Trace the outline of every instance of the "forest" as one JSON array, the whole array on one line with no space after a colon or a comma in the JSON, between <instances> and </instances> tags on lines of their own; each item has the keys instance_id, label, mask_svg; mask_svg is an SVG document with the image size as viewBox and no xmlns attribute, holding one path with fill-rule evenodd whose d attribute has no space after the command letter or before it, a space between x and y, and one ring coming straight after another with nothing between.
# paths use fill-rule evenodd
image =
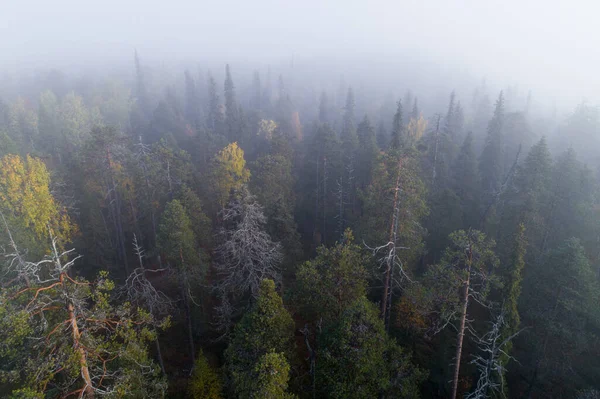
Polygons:
<instances>
[{"instance_id":1,"label":"forest","mask_svg":"<svg viewBox=\"0 0 600 399\"><path fill-rule=\"evenodd\" d=\"M126 74L81 75L49 68L24 77L0 94L0 392L2 398L298 398L600 398L600 109L585 101L563 113L537 106L535 93L481 82L471 90L460 88L437 95L410 90L410 80L401 88L376 93L334 71L334 81L295 79L293 63L285 68L228 64L217 70L193 63L170 74L135 51Z\"/></svg>"}]
</instances>

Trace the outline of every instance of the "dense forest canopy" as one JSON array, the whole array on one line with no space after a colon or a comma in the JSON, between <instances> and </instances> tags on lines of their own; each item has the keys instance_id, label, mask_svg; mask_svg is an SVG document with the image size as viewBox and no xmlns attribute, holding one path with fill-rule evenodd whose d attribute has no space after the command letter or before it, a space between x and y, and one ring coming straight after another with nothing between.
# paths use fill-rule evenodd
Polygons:
<instances>
[{"instance_id":1,"label":"dense forest canopy","mask_svg":"<svg viewBox=\"0 0 600 399\"><path fill-rule=\"evenodd\" d=\"M0 397L13 398L491 398L600 398L600 109L590 101L557 100L535 86L481 78L451 65L442 66L405 48L406 61L346 53L335 60L290 54L271 63L243 60L244 51L205 55L199 48L185 48L186 60L165 58L142 45L111 65L52 65L17 68L0 64Z\"/></svg>"}]
</instances>

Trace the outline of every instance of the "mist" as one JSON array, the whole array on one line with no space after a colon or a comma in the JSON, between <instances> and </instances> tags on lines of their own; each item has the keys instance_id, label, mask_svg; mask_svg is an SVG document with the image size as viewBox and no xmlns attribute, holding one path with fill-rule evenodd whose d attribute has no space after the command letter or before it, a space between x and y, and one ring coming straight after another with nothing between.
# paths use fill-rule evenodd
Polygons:
<instances>
[{"instance_id":1,"label":"mist","mask_svg":"<svg viewBox=\"0 0 600 399\"><path fill-rule=\"evenodd\" d=\"M320 1L288 2L259 0L250 2L236 1L208 2L178 1L121 1L85 2L62 0L51 2L26 0L19 2L5 0L0 18L0 70L19 71L35 68L57 68L110 70L128 65L135 48L151 63L197 62L204 65L243 64L259 67L266 64L289 63L293 57L298 65L311 69L326 65L345 75L358 64L365 76L382 65L432 64L432 73L421 80L442 81L448 76L462 83L459 76L466 73L475 80L485 79L501 88L516 84L525 92L531 89L538 99L550 104L572 106L582 100L596 101L600 84L595 76L600 64L600 57L595 49L598 32L595 25L593 5L583 1L563 3L541 1L466 1L448 2L427 0L418 2L364 1ZM388 67L385 78L402 80Z\"/></svg>"},{"instance_id":2,"label":"mist","mask_svg":"<svg viewBox=\"0 0 600 399\"><path fill-rule=\"evenodd\" d=\"M187 398L368 399L600 398L600 94L597 6L583 2L515 1L328 1L0 0L0 398Z\"/></svg>"}]
</instances>

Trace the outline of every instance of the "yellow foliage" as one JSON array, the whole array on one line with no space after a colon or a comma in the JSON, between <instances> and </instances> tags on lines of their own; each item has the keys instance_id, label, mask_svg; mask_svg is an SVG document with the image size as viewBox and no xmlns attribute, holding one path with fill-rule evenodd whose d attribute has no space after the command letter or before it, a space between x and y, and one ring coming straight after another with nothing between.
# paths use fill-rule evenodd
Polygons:
<instances>
[{"instance_id":1,"label":"yellow foliage","mask_svg":"<svg viewBox=\"0 0 600 399\"><path fill-rule=\"evenodd\" d=\"M250 172L246 167L246 162L244 158L244 152L236 142L230 144L218 153L213 162L211 181L213 189L213 193L216 197L217 201L221 207L224 207L228 201L231 190L236 190L248 182L250 178Z\"/></svg>"},{"instance_id":2,"label":"yellow foliage","mask_svg":"<svg viewBox=\"0 0 600 399\"><path fill-rule=\"evenodd\" d=\"M425 131L427 126L427 121L420 114L418 119L411 118L409 123L407 127L408 138L414 142L419 140L423 135Z\"/></svg>"},{"instance_id":3,"label":"yellow foliage","mask_svg":"<svg viewBox=\"0 0 600 399\"><path fill-rule=\"evenodd\" d=\"M12 221L33 232L38 239L48 237L50 228L55 236L63 243L70 240L76 229L72 223L64 208L57 204L50 191L50 177L45 165L40 159L27 155L25 162L20 156L11 154L0 159L0 207L5 215Z\"/></svg>"},{"instance_id":4,"label":"yellow foliage","mask_svg":"<svg viewBox=\"0 0 600 399\"><path fill-rule=\"evenodd\" d=\"M266 138L267 140L271 140L273 135L273 133L277 127L277 123L273 120L269 120L261 119L258 126L258 130L257 135Z\"/></svg>"}]
</instances>

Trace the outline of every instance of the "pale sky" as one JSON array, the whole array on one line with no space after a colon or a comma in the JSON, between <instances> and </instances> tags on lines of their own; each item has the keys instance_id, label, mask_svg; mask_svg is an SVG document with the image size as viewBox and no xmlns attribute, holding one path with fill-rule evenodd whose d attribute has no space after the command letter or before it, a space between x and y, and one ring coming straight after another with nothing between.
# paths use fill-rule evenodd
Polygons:
<instances>
[{"instance_id":1,"label":"pale sky","mask_svg":"<svg viewBox=\"0 0 600 399\"><path fill-rule=\"evenodd\" d=\"M583 97L595 102L600 92L600 55L596 47L600 36L600 5L593 1L523 0L416 0L412 1L350 0L245 0L218 0L213 1L191 0L0 0L0 70L42 65L46 66L83 65L94 62L106 64L130 62L133 48L158 60L213 58L225 63L243 59L252 63L292 56L308 59L364 54L375 55L383 60L410 52L461 68L467 68L477 75L508 84L518 83L579 102Z\"/></svg>"}]
</instances>

